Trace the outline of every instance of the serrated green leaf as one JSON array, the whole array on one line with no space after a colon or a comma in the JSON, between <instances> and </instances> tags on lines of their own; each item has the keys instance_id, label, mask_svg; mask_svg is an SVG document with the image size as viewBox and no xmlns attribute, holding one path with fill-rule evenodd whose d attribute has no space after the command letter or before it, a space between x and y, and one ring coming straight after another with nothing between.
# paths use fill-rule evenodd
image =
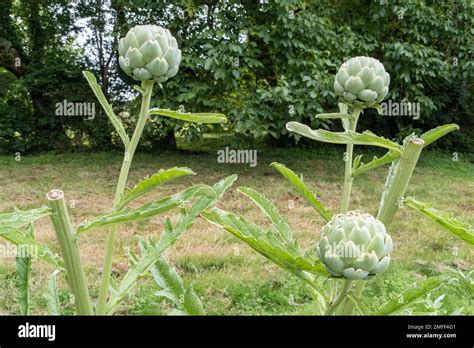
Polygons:
<instances>
[{"instance_id":1,"label":"serrated green leaf","mask_svg":"<svg viewBox=\"0 0 474 348\"><path fill-rule=\"evenodd\" d=\"M163 291L167 291L174 295L174 298L179 301L180 298L183 298L185 291L184 285L182 280L177 273L163 258L159 258L151 268L151 272L155 281L159 287Z\"/></svg>"},{"instance_id":2,"label":"serrated green leaf","mask_svg":"<svg viewBox=\"0 0 474 348\"><path fill-rule=\"evenodd\" d=\"M214 193L211 195L199 195L188 211L181 209L178 221L174 227L168 217L165 221L163 232L157 245L150 242L147 244L141 243L141 247L145 251L140 259L135 261L130 269L124 277L119 288L113 291L107 305L107 313L111 315L115 311L119 304L137 283L139 279L147 273L160 258L163 252L169 248L186 229L190 228L197 217L204 210L215 204L235 181L238 176L232 175L215 184L211 189Z\"/></svg>"},{"instance_id":3,"label":"serrated green leaf","mask_svg":"<svg viewBox=\"0 0 474 348\"><path fill-rule=\"evenodd\" d=\"M291 229L287 222L283 218L280 214L278 210L265 196L254 190L250 188L246 187L239 187L238 191L242 193L252 200L267 216L274 225L277 231L278 231L283 243L291 243L293 240Z\"/></svg>"},{"instance_id":4,"label":"serrated green leaf","mask_svg":"<svg viewBox=\"0 0 474 348\"><path fill-rule=\"evenodd\" d=\"M30 315L30 308L29 285L32 262L32 257L27 254L23 255L21 250L18 250L18 253L16 257L16 264L15 285L18 291L17 301L19 305L20 309L20 313L23 315ZM31 224L26 228L25 235L33 238L32 224Z\"/></svg>"},{"instance_id":5,"label":"serrated green leaf","mask_svg":"<svg viewBox=\"0 0 474 348\"><path fill-rule=\"evenodd\" d=\"M31 265L32 261L31 257L16 257L16 273L15 284L18 291L17 301L19 305L21 315L30 315L29 287L29 281L31 270Z\"/></svg>"},{"instance_id":6,"label":"serrated green leaf","mask_svg":"<svg viewBox=\"0 0 474 348\"><path fill-rule=\"evenodd\" d=\"M288 130L309 138L318 141L336 144L347 144L362 145L383 147L396 152L401 153L403 148L400 145L385 138L380 137L369 131L364 131L363 133L359 133L349 130L342 132L332 132L320 129L316 130L313 130L309 127L301 123L292 121L287 123L286 127Z\"/></svg>"},{"instance_id":7,"label":"serrated green leaf","mask_svg":"<svg viewBox=\"0 0 474 348\"><path fill-rule=\"evenodd\" d=\"M163 198L157 201L151 202L134 209L128 208L123 208L120 210L98 216L94 220L82 222L77 228L77 234L79 235L85 231L97 228L101 228L114 225L132 222L138 220L152 217L161 214L177 207L192 199L196 196L203 195L213 195L214 191L209 185L196 185L177 194Z\"/></svg>"},{"instance_id":8,"label":"serrated green leaf","mask_svg":"<svg viewBox=\"0 0 474 348\"><path fill-rule=\"evenodd\" d=\"M259 227L243 217L233 214L217 208L215 208L208 212L203 212L201 215L210 222L226 230L246 243L255 250L281 267L293 273L307 282L308 278L303 272L307 272L324 276L328 276L328 273L320 261L303 254L295 244L292 249L271 238L271 234L263 230Z\"/></svg>"},{"instance_id":9,"label":"serrated green leaf","mask_svg":"<svg viewBox=\"0 0 474 348\"><path fill-rule=\"evenodd\" d=\"M33 222L39 219L50 215L52 210L48 207L44 206L43 207L24 211L17 209L10 213L4 213L0 214L0 236L7 234L11 231L23 228L29 225Z\"/></svg>"},{"instance_id":10,"label":"serrated green leaf","mask_svg":"<svg viewBox=\"0 0 474 348\"><path fill-rule=\"evenodd\" d=\"M405 205L417 211L429 219L435 222L446 230L450 232L457 237L463 240L472 245L474 245L474 230L471 225L460 221L452 217L452 214L438 210L431 207L433 205L418 201L413 198L409 197L404 200L404 205Z\"/></svg>"},{"instance_id":11,"label":"serrated green leaf","mask_svg":"<svg viewBox=\"0 0 474 348\"><path fill-rule=\"evenodd\" d=\"M111 293L109 301L107 302L106 311L108 315L113 314L122 300L127 296L133 287L137 284L138 280L148 273L153 265L159 258L161 254L157 249L153 248L149 248L142 256L139 261L134 264L125 275L118 289L116 289Z\"/></svg>"},{"instance_id":12,"label":"serrated green leaf","mask_svg":"<svg viewBox=\"0 0 474 348\"><path fill-rule=\"evenodd\" d=\"M165 224L164 229L158 244L158 248L163 251L169 248L186 229L190 228L195 220L201 213L203 211L213 206L233 184L237 178L237 175L232 175L215 184L213 187L215 193L214 197L206 196L200 196L193 204L187 212L183 210L181 212L177 224L173 227L168 218Z\"/></svg>"},{"instance_id":13,"label":"serrated green leaf","mask_svg":"<svg viewBox=\"0 0 474 348\"><path fill-rule=\"evenodd\" d=\"M307 286L307 290L312 298L316 305L317 314L319 315L323 315L326 311L327 306L327 302L328 302L324 295L319 291L313 287L309 286Z\"/></svg>"},{"instance_id":14,"label":"serrated green leaf","mask_svg":"<svg viewBox=\"0 0 474 348\"><path fill-rule=\"evenodd\" d=\"M113 298L118 296L119 295L118 291L118 287L116 282L114 278L111 278L110 281L109 288L110 298ZM133 268L134 267L136 263L131 263L131 268ZM137 261L138 263L138 258Z\"/></svg>"},{"instance_id":15,"label":"serrated green leaf","mask_svg":"<svg viewBox=\"0 0 474 348\"><path fill-rule=\"evenodd\" d=\"M138 263L138 257L134 252L130 250L128 253L129 257L129 263L133 266L137 261Z\"/></svg>"},{"instance_id":16,"label":"serrated green leaf","mask_svg":"<svg viewBox=\"0 0 474 348\"><path fill-rule=\"evenodd\" d=\"M51 210L46 207L42 207L42 208L25 211L16 210L12 213L0 214L0 236L17 247L19 249L27 253L33 258L38 257L52 265L56 268L62 268L62 261L59 256L53 253L47 244L37 242L34 238L33 234L23 230L24 226L29 226L32 222L38 219L51 214Z\"/></svg>"},{"instance_id":17,"label":"serrated green leaf","mask_svg":"<svg viewBox=\"0 0 474 348\"><path fill-rule=\"evenodd\" d=\"M170 301L175 309L182 312L183 314L194 315L204 315L204 310L201 301L194 292L191 285L189 288L185 289L182 279L174 269L161 257L153 266L151 270L156 283L157 283L161 290L157 295L165 297Z\"/></svg>"},{"instance_id":18,"label":"serrated green leaf","mask_svg":"<svg viewBox=\"0 0 474 348\"><path fill-rule=\"evenodd\" d=\"M184 121L203 124L222 123L226 123L227 119L224 114L214 113L187 113L165 109L152 108L149 112L150 115L158 115L176 119Z\"/></svg>"},{"instance_id":19,"label":"serrated green leaf","mask_svg":"<svg viewBox=\"0 0 474 348\"><path fill-rule=\"evenodd\" d=\"M461 128L456 124L448 124L440 126L439 126L424 133L419 137L425 142L423 146L424 147L425 147L429 145L445 135L453 131L458 130Z\"/></svg>"},{"instance_id":20,"label":"serrated green leaf","mask_svg":"<svg viewBox=\"0 0 474 348\"><path fill-rule=\"evenodd\" d=\"M122 197L118 207L121 208L131 201L153 190L158 186L175 179L183 176L192 175L196 175L192 170L188 168L183 168L175 167L173 168L164 170L162 169L156 173L139 181L139 182L135 187L126 189Z\"/></svg>"},{"instance_id":21,"label":"serrated green leaf","mask_svg":"<svg viewBox=\"0 0 474 348\"><path fill-rule=\"evenodd\" d=\"M296 173L282 164L275 162L270 164L275 168L293 185L296 190L326 221L330 220L332 216L331 212L327 209L325 207L322 203L310 189L306 185L301 178L296 175Z\"/></svg>"},{"instance_id":22,"label":"serrated green leaf","mask_svg":"<svg viewBox=\"0 0 474 348\"><path fill-rule=\"evenodd\" d=\"M354 158L352 166L352 170L354 171L359 167L361 163L362 155L359 155Z\"/></svg>"},{"instance_id":23,"label":"serrated green leaf","mask_svg":"<svg viewBox=\"0 0 474 348\"><path fill-rule=\"evenodd\" d=\"M169 291L165 290L162 290L158 291L154 294L159 298L163 298L167 299L173 304L179 302L179 298L178 300L174 295L174 294ZM183 310L183 315L185 314Z\"/></svg>"},{"instance_id":24,"label":"serrated green leaf","mask_svg":"<svg viewBox=\"0 0 474 348\"><path fill-rule=\"evenodd\" d=\"M401 155L401 153L393 150L390 150L380 158L374 156L372 160L366 164L362 162L356 166L353 167L352 175L355 177L367 171L383 165L388 164L399 158Z\"/></svg>"},{"instance_id":25,"label":"serrated green leaf","mask_svg":"<svg viewBox=\"0 0 474 348\"><path fill-rule=\"evenodd\" d=\"M440 286L443 281L439 278L434 277L417 283L414 287L404 291L394 298L383 305L373 315L389 315L397 312L405 308L417 300Z\"/></svg>"},{"instance_id":26,"label":"serrated green leaf","mask_svg":"<svg viewBox=\"0 0 474 348\"><path fill-rule=\"evenodd\" d=\"M57 286L57 275L59 272L59 270L54 270L51 274L48 281L48 285L46 294L44 296L47 302L47 309L48 315L61 315L60 305Z\"/></svg>"},{"instance_id":27,"label":"serrated green leaf","mask_svg":"<svg viewBox=\"0 0 474 348\"><path fill-rule=\"evenodd\" d=\"M96 97L104 110L112 124L119 135L126 149L127 149L130 143L129 137L128 137L121 121L117 117L113 111L112 107L107 101L103 93L101 87L97 83L95 76L91 73L87 71L83 71L83 75L88 82Z\"/></svg>"},{"instance_id":28,"label":"serrated green leaf","mask_svg":"<svg viewBox=\"0 0 474 348\"><path fill-rule=\"evenodd\" d=\"M184 298L183 307L186 313L190 315L205 315L205 312L201 301L194 291L194 290L191 284L186 290L184 296Z\"/></svg>"},{"instance_id":29,"label":"serrated green leaf","mask_svg":"<svg viewBox=\"0 0 474 348\"><path fill-rule=\"evenodd\" d=\"M237 179L237 175L233 174L220 181L213 185L213 188L216 193L217 200L218 199L220 199L224 194L233 184Z\"/></svg>"}]
</instances>

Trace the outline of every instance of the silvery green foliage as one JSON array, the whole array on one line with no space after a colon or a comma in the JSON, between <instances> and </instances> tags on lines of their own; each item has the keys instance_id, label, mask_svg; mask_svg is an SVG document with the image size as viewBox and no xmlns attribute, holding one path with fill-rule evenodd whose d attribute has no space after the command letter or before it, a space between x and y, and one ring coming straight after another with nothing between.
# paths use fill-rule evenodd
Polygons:
<instances>
[{"instance_id":1,"label":"silvery green foliage","mask_svg":"<svg viewBox=\"0 0 474 348\"><path fill-rule=\"evenodd\" d=\"M391 237L387 233L384 224L369 214L357 210L335 216L322 228L320 242L316 249L320 259L325 265L328 271L335 276L342 276L349 279L365 279L370 275L383 272L388 266L390 262L390 256L393 246Z\"/></svg>"},{"instance_id":2,"label":"silvery green foliage","mask_svg":"<svg viewBox=\"0 0 474 348\"><path fill-rule=\"evenodd\" d=\"M158 82L164 82L177 74L181 58L181 50L179 50L176 39L171 35L170 31L159 26L153 25L139 25L129 30L126 36L119 41L119 63L122 69L130 76L136 80L141 81L153 79Z\"/></svg>"},{"instance_id":3,"label":"silvery green foliage","mask_svg":"<svg viewBox=\"0 0 474 348\"><path fill-rule=\"evenodd\" d=\"M376 59L369 57L360 56L349 59L342 64L336 76L334 87L336 94L345 102L350 104L358 102L367 105L372 105L380 102L384 99L388 92L390 81L390 75L386 72L382 63Z\"/></svg>"}]
</instances>

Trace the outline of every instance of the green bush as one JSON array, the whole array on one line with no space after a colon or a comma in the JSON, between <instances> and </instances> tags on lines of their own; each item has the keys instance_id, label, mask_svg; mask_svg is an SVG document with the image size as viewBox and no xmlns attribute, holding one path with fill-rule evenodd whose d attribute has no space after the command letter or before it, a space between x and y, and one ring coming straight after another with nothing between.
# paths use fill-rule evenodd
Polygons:
<instances>
[{"instance_id":1,"label":"green bush","mask_svg":"<svg viewBox=\"0 0 474 348\"><path fill-rule=\"evenodd\" d=\"M358 0L344 1L277 0L265 2L245 1L167 1L159 2L114 0L109 8L90 9L82 0L76 10L75 19L86 18L96 31L115 37L137 24L155 23L168 27L177 39L183 54L179 75L168 83L166 91L157 90L151 106L186 111L203 110L224 112L231 120L224 128L247 136L279 144L298 143L299 135L288 133L284 126L287 121L303 122L314 128L330 128L332 121L316 120L313 115L334 107L336 99L332 87L337 67L350 56L366 55L379 59L393 78L387 99L419 103L421 117L377 117L369 127L386 137L399 140L414 131L428 130L438 124L456 122L462 127L459 134L446 137L437 146L458 151L472 151L473 143L469 136L474 129L473 106L474 75L472 50L474 19L474 4L468 1L442 2L419 0L404 2ZM17 148L41 150L78 148L103 149L113 145L115 139L103 116L91 123L78 118L52 118L52 106L58 100L92 100L79 73L83 68L110 76L110 96L119 100L118 94L131 96L133 80L118 71L117 57L113 56L110 65L90 59L90 52L70 49L70 43L76 31L84 29L70 23L67 11L74 11L66 1L57 0L50 5L42 4L42 9L54 17L41 16L42 32L34 31L36 23L29 20L35 8L21 8L9 2L0 14L10 31L15 29L17 38L11 40L22 47L14 47L19 52L28 52L25 69L16 74L28 89L33 105L32 114L26 113L18 106L9 106L1 110L5 123L0 151L11 151ZM155 116L145 134L143 145L152 148L167 143L173 146L175 133L190 140L203 135L208 126L193 125ZM120 106L137 115L136 102L132 100ZM105 58L117 45L113 41L102 48ZM25 22L25 28L18 27L7 21L12 17ZM44 48L37 60L32 45L36 43ZM15 132L30 134L34 130L34 136L18 139ZM0 59L11 72L11 62ZM61 16L54 6L64 8ZM53 19L62 26L52 24Z\"/></svg>"}]
</instances>

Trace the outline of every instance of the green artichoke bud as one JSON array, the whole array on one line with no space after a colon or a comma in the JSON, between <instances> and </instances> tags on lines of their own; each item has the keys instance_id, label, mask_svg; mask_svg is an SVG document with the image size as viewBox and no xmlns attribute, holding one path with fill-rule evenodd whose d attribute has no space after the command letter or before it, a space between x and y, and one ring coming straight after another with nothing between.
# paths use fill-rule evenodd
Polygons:
<instances>
[{"instance_id":1,"label":"green artichoke bud","mask_svg":"<svg viewBox=\"0 0 474 348\"><path fill-rule=\"evenodd\" d=\"M341 65L335 79L334 85L335 93L345 102L349 104L359 103L368 106L381 102L386 96L389 90L390 76L385 70L383 64L375 58L360 56L349 59Z\"/></svg>"},{"instance_id":2,"label":"green artichoke bud","mask_svg":"<svg viewBox=\"0 0 474 348\"><path fill-rule=\"evenodd\" d=\"M384 224L369 214L357 210L334 216L322 229L320 242L316 249L318 256L332 275L337 276L342 276L348 279L365 279L370 275L377 274L386 270L390 262L390 256L393 246L392 239L387 233Z\"/></svg>"},{"instance_id":3,"label":"green artichoke bud","mask_svg":"<svg viewBox=\"0 0 474 348\"><path fill-rule=\"evenodd\" d=\"M181 58L181 52L178 48L176 39L171 35L170 31L159 26L153 25L139 25L129 30L126 36L119 41L119 65L127 74L136 80L141 81L152 79L158 82L164 82L177 74Z\"/></svg>"}]
</instances>

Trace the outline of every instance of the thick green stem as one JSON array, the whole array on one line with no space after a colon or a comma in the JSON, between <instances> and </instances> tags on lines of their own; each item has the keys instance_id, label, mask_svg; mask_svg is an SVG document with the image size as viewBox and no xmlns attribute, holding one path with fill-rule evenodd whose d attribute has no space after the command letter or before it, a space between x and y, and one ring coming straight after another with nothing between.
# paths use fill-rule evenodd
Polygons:
<instances>
[{"instance_id":1,"label":"thick green stem","mask_svg":"<svg viewBox=\"0 0 474 348\"><path fill-rule=\"evenodd\" d=\"M353 152L354 144L346 144L346 152L344 157L345 163L344 185L342 198L341 205L341 213L346 213L349 209L350 198L352 187L353 179L352 172ZM349 121L349 130L355 131L360 113L363 110L359 108L354 108L351 119Z\"/></svg>"},{"instance_id":2,"label":"thick green stem","mask_svg":"<svg viewBox=\"0 0 474 348\"><path fill-rule=\"evenodd\" d=\"M333 302L328 308L326 311L326 315L333 315L339 306L346 297L350 290L353 281L348 279L346 279L344 283L344 287L343 288L337 297Z\"/></svg>"},{"instance_id":3,"label":"thick green stem","mask_svg":"<svg viewBox=\"0 0 474 348\"><path fill-rule=\"evenodd\" d=\"M415 167L424 144L424 140L417 138L413 138L405 145L403 154L393 179L386 193L378 212L377 219L384 223L385 227L388 229L400 205L401 200L405 193ZM358 281L354 287L354 292L359 295L362 293L366 281ZM346 301L343 308L343 312L349 314L353 312L354 304L350 301Z\"/></svg>"},{"instance_id":4,"label":"thick green stem","mask_svg":"<svg viewBox=\"0 0 474 348\"><path fill-rule=\"evenodd\" d=\"M68 284L75 298L75 306L79 315L93 315L93 309L88 290L87 283L80 256L77 240L72 228L64 197L64 193L60 190L54 189L47 194L48 201L53 213L51 217L57 238L59 242L61 252L66 270Z\"/></svg>"},{"instance_id":5,"label":"thick green stem","mask_svg":"<svg viewBox=\"0 0 474 348\"><path fill-rule=\"evenodd\" d=\"M394 175L393 180L388 188L388 190L385 194L384 199L379 210L377 217L384 224L387 229L391 223L400 205L407 188L413 172L425 142L419 138L413 138L408 141L404 148L404 151L397 169Z\"/></svg>"},{"instance_id":6,"label":"thick green stem","mask_svg":"<svg viewBox=\"0 0 474 348\"><path fill-rule=\"evenodd\" d=\"M347 297L346 297L342 305L341 312L341 314L347 315L351 315L353 311L354 307L354 303ZM358 298L362 293L364 287L367 281L368 280L356 280L355 282L354 280L354 285L353 292L355 297Z\"/></svg>"},{"instance_id":7,"label":"thick green stem","mask_svg":"<svg viewBox=\"0 0 474 348\"><path fill-rule=\"evenodd\" d=\"M114 204L114 209L117 209L122 195L124 191L133 157L144 128L149 116L149 109L153 86L153 80L148 80L143 83L143 88L144 92L142 96L142 101L140 113L138 121L128 148L125 149L125 153L115 193ZM107 237L107 240L101 283L97 308L97 314L104 315L106 311L106 305L110 281L111 276L112 262L117 230L117 226L112 226L109 230Z\"/></svg>"}]
</instances>

